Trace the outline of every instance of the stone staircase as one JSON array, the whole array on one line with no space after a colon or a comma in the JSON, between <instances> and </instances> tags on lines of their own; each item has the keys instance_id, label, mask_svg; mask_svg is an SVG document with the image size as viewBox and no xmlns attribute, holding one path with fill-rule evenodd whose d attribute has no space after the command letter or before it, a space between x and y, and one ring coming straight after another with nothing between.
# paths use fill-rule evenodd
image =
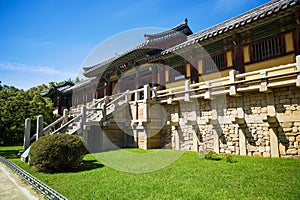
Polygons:
<instances>
[{"instance_id":1,"label":"stone staircase","mask_svg":"<svg viewBox=\"0 0 300 200\"><path fill-rule=\"evenodd\" d=\"M147 104L148 100L155 96L156 90L148 86L150 85L146 85L142 88L137 90L129 91L114 95L105 97L101 99L95 99L91 102L84 105L80 105L69 110L64 110L63 116L44 128L43 125L43 119L41 115L38 121L37 133L32 136L30 140L37 139L45 135L58 134L66 134L89 135L89 131L92 126L100 126L103 132L109 140L118 146L122 147L129 142L129 146L135 147L137 145L130 145L130 141L133 140L133 132L132 130L133 124L140 124L147 121L147 110L145 104ZM27 159L30 147L24 145L25 151L21 157L25 162ZM27 136L30 135L30 130L25 131L25 139L29 140ZM142 115L137 113L143 110ZM150 95L152 91L152 96Z\"/></svg>"}]
</instances>

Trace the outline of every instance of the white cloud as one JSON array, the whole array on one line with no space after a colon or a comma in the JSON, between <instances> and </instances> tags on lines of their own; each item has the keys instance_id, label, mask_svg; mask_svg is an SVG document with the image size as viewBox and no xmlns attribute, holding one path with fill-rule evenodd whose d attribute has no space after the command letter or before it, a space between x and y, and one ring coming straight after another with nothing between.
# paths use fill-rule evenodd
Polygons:
<instances>
[{"instance_id":1,"label":"white cloud","mask_svg":"<svg viewBox=\"0 0 300 200\"><path fill-rule=\"evenodd\" d=\"M47 84L50 82L59 82L64 81L70 78L74 79L78 74L73 71L69 72L63 71L62 70L45 66L36 66L28 65L20 63L4 62L0 62L0 81L2 81L2 84L15 86L15 87L27 90L32 87L43 84Z\"/></svg>"},{"instance_id":2,"label":"white cloud","mask_svg":"<svg viewBox=\"0 0 300 200\"><path fill-rule=\"evenodd\" d=\"M26 72L41 73L45 75L47 74L52 75L57 75L68 76L72 77L77 75L76 74L62 71L58 70L57 69L45 66L32 66L20 63L4 62L0 62L0 69L7 71L11 71Z\"/></svg>"}]
</instances>

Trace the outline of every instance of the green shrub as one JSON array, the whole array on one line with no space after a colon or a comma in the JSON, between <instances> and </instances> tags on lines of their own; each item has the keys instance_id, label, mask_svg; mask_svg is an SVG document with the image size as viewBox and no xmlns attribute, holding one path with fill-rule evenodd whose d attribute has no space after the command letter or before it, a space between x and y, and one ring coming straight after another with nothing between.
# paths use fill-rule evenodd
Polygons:
<instances>
[{"instance_id":1,"label":"green shrub","mask_svg":"<svg viewBox=\"0 0 300 200\"><path fill-rule=\"evenodd\" d=\"M70 171L76 169L80 164L82 160L83 156L86 152L86 149L82 141L81 137L73 135L63 134L59 134L55 135L50 135L42 137L38 140L32 144L29 154L29 165L34 167L36 171L49 172L53 172Z\"/></svg>"},{"instance_id":2,"label":"green shrub","mask_svg":"<svg viewBox=\"0 0 300 200\"><path fill-rule=\"evenodd\" d=\"M218 156L218 154L212 150L211 150L205 154L204 158L208 160L221 160Z\"/></svg>"},{"instance_id":3,"label":"green shrub","mask_svg":"<svg viewBox=\"0 0 300 200\"><path fill-rule=\"evenodd\" d=\"M227 163L228 162L229 163L233 163L234 162L233 157L231 154L225 154L224 157Z\"/></svg>"}]
</instances>

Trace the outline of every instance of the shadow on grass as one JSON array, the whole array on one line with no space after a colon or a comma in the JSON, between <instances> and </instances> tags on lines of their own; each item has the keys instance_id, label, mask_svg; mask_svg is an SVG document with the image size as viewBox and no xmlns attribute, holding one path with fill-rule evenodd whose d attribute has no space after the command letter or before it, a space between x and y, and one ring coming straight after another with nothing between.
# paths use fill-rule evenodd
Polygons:
<instances>
[{"instance_id":1,"label":"shadow on grass","mask_svg":"<svg viewBox=\"0 0 300 200\"><path fill-rule=\"evenodd\" d=\"M63 167L59 169L49 168L45 170L41 171L37 170L35 166L33 166L31 167L32 171L44 173L49 174L69 173L73 173L89 171L92 170L104 167L104 165L97 162L97 160L87 160L89 161L84 160L80 165L80 166L72 168L65 168Z\"/></svg>"},{"instance_id":2,"label":"shadow on grass","mask_svg":"<svg viewBox=\"0 0 300 200\"><path fill-rule=\"evenodd\" d=\"M84 160L81 165L82 166L79 166L78 168L74 168L76 169L69 171L72 172L79 172L88 171L104 167L104 165L99 163L97 160Z\"/></svg>"},{"instance_id":3,"label":"shadow on grass","mask_svg":"<svg viewBox=\"0 0 300 200\"><path fill-rule=\"evenodd\" d=\"M0 150L0 156L2 156L6 158L7 159L12 159L21 157L19 156L18 155L18 154L20 150L19 149L17 150Z\"/></svg>"},{"instance_id":4,"label":"shadow on grass","mask_svg":"<svg viewBox=\"0 0 300 200\"><path fill-rule=\"evenodd\" d=\"M218 157L214 158L207 158L207 160L219 161L223 159L221 158Z\"/></svg>"}]
</instances>

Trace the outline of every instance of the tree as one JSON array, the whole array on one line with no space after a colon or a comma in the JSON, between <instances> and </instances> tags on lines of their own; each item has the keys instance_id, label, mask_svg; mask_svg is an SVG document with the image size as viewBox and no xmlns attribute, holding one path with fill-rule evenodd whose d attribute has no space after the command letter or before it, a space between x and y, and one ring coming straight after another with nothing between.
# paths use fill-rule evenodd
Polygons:
<instances>
[{"instance_id":1,"label":"tree","mask_svg":"<svg viewBox=\"0 0 300 200\"><path fill-rule=\"evenodd\" d=\"M36 120L38 115L43 115L45 125L49 124L53 121L52 110L52 103L50 99L41 97L40 92L48 86L45 85L37 86L26 91L18 89L12 86L8 86L4 85L0 91L0 139L4 140L5 144L21 144L23 140L24 130L24 123L26 118L30 118L32 122L32 134L34 134L36 127Z\"/></svg>"}]
</instances>

